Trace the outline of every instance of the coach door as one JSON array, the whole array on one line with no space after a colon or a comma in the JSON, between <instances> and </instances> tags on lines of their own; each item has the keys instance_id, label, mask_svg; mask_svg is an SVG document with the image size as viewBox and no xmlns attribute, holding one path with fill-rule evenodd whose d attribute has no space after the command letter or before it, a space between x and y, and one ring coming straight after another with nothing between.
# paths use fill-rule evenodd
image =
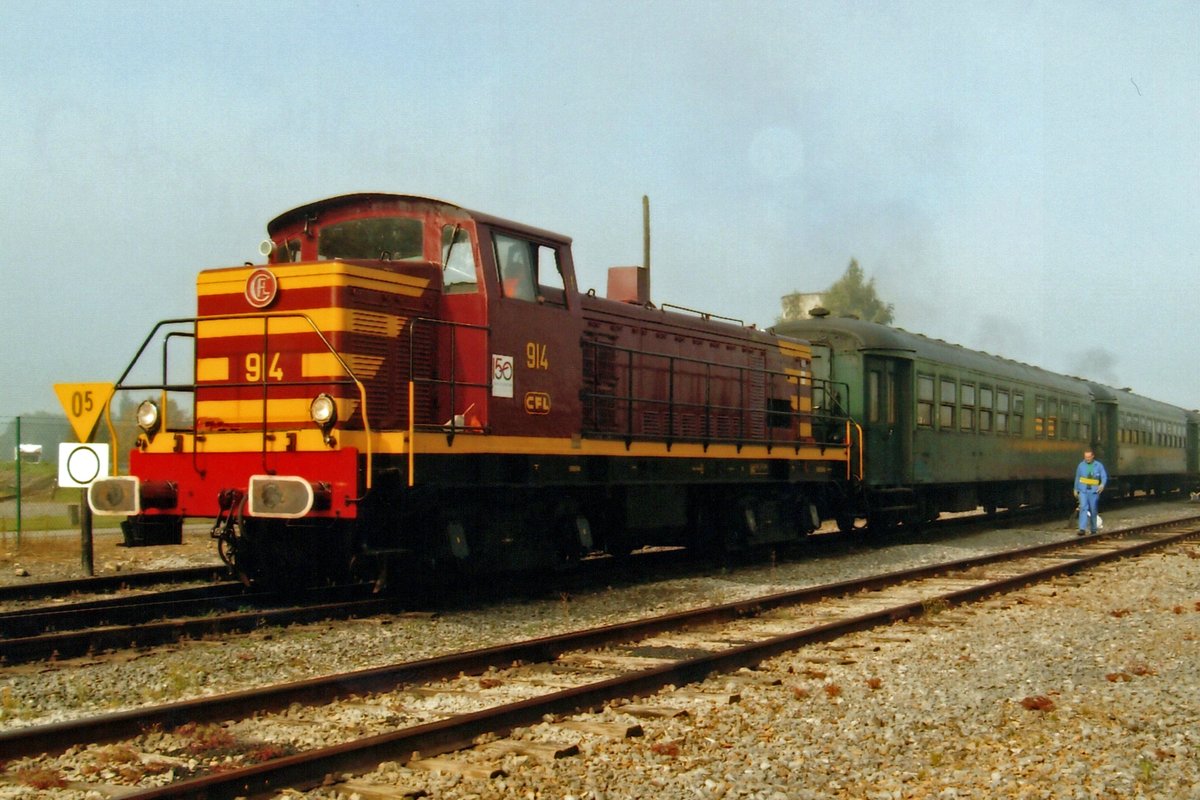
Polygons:
<instances>
[{"instance_id":1,"label":"coach door","mask_svg":"<svg viewBox=\"0 0 1200 800\"><path fill-rule=\"evenodd\" d=\"M1200 415L1190 414L1186 426L1186 441L1185 445L1187 456L1187 471L1189 475L1194 477L1200 474Z\"/></svg>"},{"instance_id":2,"label":"coach door","mask_svg":"<svg viewBox=\"0 0 1200 800\"><path fill-rule=\"evenodd\" d=\"M877 486L911 483L912 419L912 390L911 363L905 360L864 354L864 402L862 419L864 430L868 483Z\"/></svg>"},{"instance_id":3,"label":"coach door","mask_svg":"<svg viewBox=\"0 0 1200 800\"><path fill-rule=\"evenodd\" d=\"M1097 458L1103 462L1107 462L1108 471L1115 475L1119 467L1117 458L1118 452L1117 438L1118 426L1117 422L1118 408L1115 402L1097 400L1094 404L1094 411L1093 440L1091 444Z\"/></svg>"}]
</instances>

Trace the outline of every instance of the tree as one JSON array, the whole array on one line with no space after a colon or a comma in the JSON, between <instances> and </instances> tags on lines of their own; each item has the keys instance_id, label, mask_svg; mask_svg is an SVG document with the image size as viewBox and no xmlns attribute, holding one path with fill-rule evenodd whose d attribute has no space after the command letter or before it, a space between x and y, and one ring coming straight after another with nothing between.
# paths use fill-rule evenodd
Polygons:
<instances>
[{"instance_id":1,"label":"tree","mask_svg":"<svg viewBox=\"0 0 1200 800\"><path fill-rule=\"evenodd\" d=\"M825 307L835 316L852 316L868 321L889 325L893 320L894 304L882 302L877 295L874 278L865 281L863 271L856 259L852 259L842 277L830 286L824 295Z\"/></svg>"}]
</instances>

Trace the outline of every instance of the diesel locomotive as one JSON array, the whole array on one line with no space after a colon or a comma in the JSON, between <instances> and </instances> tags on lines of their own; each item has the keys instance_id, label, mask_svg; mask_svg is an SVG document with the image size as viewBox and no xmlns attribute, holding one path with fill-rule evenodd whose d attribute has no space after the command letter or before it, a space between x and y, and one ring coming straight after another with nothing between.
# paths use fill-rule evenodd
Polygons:
<instances>
[{"instance_id":1,"label":"diesel locomotive","mask_svg":"<svg viewBox=\"0 0 1200 800\"><path fill-rule=\"evenodd\" d=\"M158 322L116 385L145 398L137 412L140 433L130 446L129 473L92 484L88 501L96 514L122 516L127 542L178 542L186 518L210 519L221 554L246 581L297 584L363 575L380 579L444 569L471 574L553 567L599 552L622 554L646 545L668 544L725 550L798 539L844 510L862 470L860 433L846 410L813 401L851 392L814 373L809 344L709 314L651 302L642 267L611 268L605 297L578 288L570 238L425 197L357 193L303 205L272 220L262 250L267 262L199 272L196 317ZM167 418L180 395L191 418ZM155 366L155 380L134 379L146 361Z\"/></svg>"}]
</instances>

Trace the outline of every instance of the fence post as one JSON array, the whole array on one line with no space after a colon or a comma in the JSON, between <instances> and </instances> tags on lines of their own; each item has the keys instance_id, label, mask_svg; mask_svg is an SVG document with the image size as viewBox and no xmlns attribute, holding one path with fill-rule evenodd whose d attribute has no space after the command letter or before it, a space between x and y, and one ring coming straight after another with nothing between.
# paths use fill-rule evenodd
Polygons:
<instances>
[{"instance_id":1,"label":"fence post","mask_svg":"<svg viewBox=\"0 0 1200 800\"><path fill-rule=\"evenodd\" d=\"M20 451L21 435L21 419L18 414L15 423L15 482L16 504L16 544L19 549L21 543L22 521L22 499L21 476L21 455Z\"/></svg>"}]
</instances>

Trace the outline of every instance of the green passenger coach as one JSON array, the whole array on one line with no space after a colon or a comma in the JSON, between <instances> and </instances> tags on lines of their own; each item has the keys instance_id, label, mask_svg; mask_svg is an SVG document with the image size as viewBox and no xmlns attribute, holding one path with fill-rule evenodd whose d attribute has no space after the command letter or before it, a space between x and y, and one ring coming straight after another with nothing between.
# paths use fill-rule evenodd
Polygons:
<instances>
[{"instance_id":1,"label":"green passenger coach","mask_svg":"<svg viewBox=\"0 0 1200 800\"><path fill-rule=\"evenodd\" d=\"M813 375L845 389L813 400L862 422L863 475L853 508L838 521L846 528L862 517L874 528L900 522L913 525L935 518L939 513L1038 505L1053 507L1072 504L1071 478L1084 448L1091 447L1108 466L1116 491L1168 491L1182 488L1196 467L1187 463L1189 416L1185 410L1090 382L897 329L849 318L822 317L779 323L774 331L812 342Z\"/></svg>"}]
</instances>

